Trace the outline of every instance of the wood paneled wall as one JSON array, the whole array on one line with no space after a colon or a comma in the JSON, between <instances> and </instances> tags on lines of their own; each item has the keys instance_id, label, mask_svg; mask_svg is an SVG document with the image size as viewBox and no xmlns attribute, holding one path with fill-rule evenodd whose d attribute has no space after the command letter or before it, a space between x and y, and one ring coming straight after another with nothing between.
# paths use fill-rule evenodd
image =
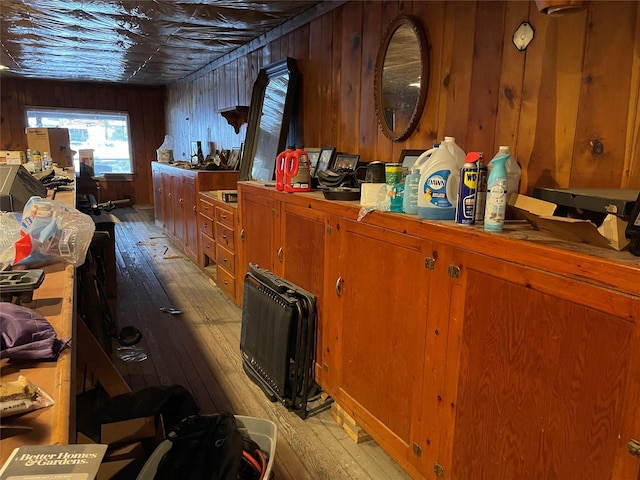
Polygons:
<instances>
[{"instance_id":1,"label":"wood paneled wall","mask_svg":"<svg viewBox=\"0 0 640 480\"><path fill-rule=\"evenodd\" d=\"M164 138L165 100L165 87L146 87L106 84L29 80L4 77L0 84L0 148L7 150L27 150L25 106L73 108L89 110L129 112L131 141L134 166L134 178L132 182L110 181L101 181L100 201L130 198L134 204L148 204L153 202L153 194L150 162L156 158L156 150L162 143Z\"/></svg>"},{"instance_id":2,"label":"wood paneled wall","mask_svg":"<svg viewBox=\"0 0 640 480\"><path fill-rule=\"evenodd\" d=\"M167 131L176 138L176 156L188 155L190 140L202 140L216 148L239 147L246 133L246 124L237 135L217 111L239 104L248 105L252 87L260 67L287 56L295 58L302 75L299 143L308 146L336 146L339 151L360 154L363 161L396 161L403 148L427 148L445 136L453 136L466 151L481 151L491 158L500 144L510 145L523 169L521 192L531 193L534 186L613 187L640 188L640 3L633 1L590 1L585 11L554 18L539 13L533 1L351 1L248 53L244 53L190 81L169 86L167 97ZM426 28L430 52L428 98L416 132L404 142L392 142L383 135L377 123L373 101L373 74L377 52L388 23L401 13L416 16ZM516 29L524 20L532 25L536 36L525 52L517 51L511 40Z\"/></svg>"}]
</instances>

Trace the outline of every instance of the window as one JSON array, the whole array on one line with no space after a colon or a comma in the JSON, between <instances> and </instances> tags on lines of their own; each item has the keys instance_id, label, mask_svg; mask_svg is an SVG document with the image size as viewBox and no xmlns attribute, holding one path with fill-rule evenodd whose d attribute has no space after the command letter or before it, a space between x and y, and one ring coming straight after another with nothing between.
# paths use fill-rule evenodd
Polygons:
<instances>
[{"instance_id":1,"label":"window","mask_svg":"<svg viewBox=\"0 0 640 480\"><path fill-rule=\"evenodd\" d=\"M82 149L94 149L94 175L101 175L108 173L133 174L129 129L129 118L127 113L117 112L89 111L51 108L27 108L27 126L45 128L69 128L70 148L78 152ZM74 155L74 164L76 171L79 171L79 154Z\"/></svg>"}]
</instances>

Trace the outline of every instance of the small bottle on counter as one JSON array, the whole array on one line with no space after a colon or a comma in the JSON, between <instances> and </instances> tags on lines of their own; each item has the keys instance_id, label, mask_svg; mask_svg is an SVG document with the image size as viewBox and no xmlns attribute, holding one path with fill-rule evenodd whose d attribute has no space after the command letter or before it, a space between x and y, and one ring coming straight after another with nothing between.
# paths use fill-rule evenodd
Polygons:
<instances>
[{"instance_id":1,"label":"small bottle on counter","mask_svg":"<svg viewBox=\"0 0 640 480\"><path fill-rule=\"evenodd\" d=\"M42 171L42 161L41 152L38 150L33 150L32 153L34 168L34 172L38 173Z\"/></svg>"},{"instance_id":2,"label":"small bottle on counter","mask_svg":"<svg viewBox=\"0 0 640 480\"><path fill-rule=\"evenodd\" d=\"M41 160L42 166L42 170L45 171L52 168L53 164L52 159L49 152L44 152L42 156L42 162Z\"/></svg>"}]
</instances>

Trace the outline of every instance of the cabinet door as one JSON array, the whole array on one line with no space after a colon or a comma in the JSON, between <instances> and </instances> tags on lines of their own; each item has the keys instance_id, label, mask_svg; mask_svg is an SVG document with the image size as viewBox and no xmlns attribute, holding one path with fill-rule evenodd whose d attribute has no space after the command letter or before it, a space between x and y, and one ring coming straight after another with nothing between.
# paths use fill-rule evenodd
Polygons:
<instances>
[{"instance_id":1,"label":"cabinet door","mask_svg":"<svg viewBox=\"0 0 640 480\"><path fill-rule=\"evenodd\" d=\"M161 190L162 188L161 207L163 212L162 219L162 227L170 233L173 229L172 225L174 216L173 213L173 199L172 184L171 180L172 178L170 174L163 172L161 174Z\"/></svg>"},{"instance_id":2,"label":"cabinet door","mask_svg":"<svg viewBox=\"0 0 640 480\"><path fill-rule=\"evenodd\" d=\"M280 246L277 250L277 258L275 270L280 276L315 295L317 308L316 315L316 359L315 378L318 383L322 385L320 361L322 355L323 297L325 250L325 214L313 209L282 203L280 214Z\"/></svg>"},{"instance_id":3,"label":"cabinet door","mask_svg":"<svg viewBox=\"0 0 640 480\"><path fill-rule=\"evenodd\" d=\"M614 291L468 252L458 251L454 262L461 268L459 278L453 282L445 389L441 412L448 415L448 423L443 426L440 463L447 478L460 480L473 479L509 480L517 478L550 478L584 480L635 479L638 474L638 459L625 451L629 438L640 436L639 414L640 338L637 325L640 314L640 299Z\"/></svg>"},{"instance_id":4,"label":"cabinet door","mask_svg":"<svg viewBox=\"0 0 640 480\"><path fill-rule=\"evenodd\" d=\"M182 182L182 186L184 221L184 235L183 239L184 250L187 256L197 263L198 257L198 230L197 217L198 213L197 206L197 201L196 180L195 176L185 175Z\"/></svg>"},{"instance_id":5,"label":"cabinet door","mask_svg":"<svg viewBox=\"0 0 640 480\"><path fill-rule=\"evenodd\" d=\"M335 283L334 299L331 303L329 315L332 324L327 347L332 355L325 355L330 385L339 385L337 399L374 438L384 448L400 461L410 458L420 404L422 373L424 367L427 300L430 283L430 271L424 262L431 254L430 241L349 220L343 219L334 227L339 234L339 257L333 260L337 277L325 284Z\"/></svg>"},{"instance_id":6,"label":"cabinet door","mask_svg":"<svg viewBox=\"0 0 640 480\"><path fill-rule=\"evenodd\" d=\"M181 248L184 237L184 209L183 188L182 175L170 175L171 193L171 201L172 205L171 210L172 215L169 224L169 232L179 243Z\"/></svg>"},{"instance_id":7,"label":"cabinet door","mask_svg":"<svg viewBox=\"0 0 640 480\"><path fill-rule=\"evenodd\" d=\"M154 216L156 224L160 226L164 226L163 213L163 197L162 180L162 176L160 172L157 168L153 168L152 171L153 191L154 211Z\"/></svg>"},{"instance_id":8,"label":"cabinet door","mask_svg":"<svg viewBox=\"0 0 640 480\"><path fill-rule=\"evenodd\" d=\"M275 242L275 226L278 222L277 202L266 197L243 191L242 198L242 234L243 262L238 275L243 277L248 270L249 262L274 272Z\"/></svg>"}]
</instances>

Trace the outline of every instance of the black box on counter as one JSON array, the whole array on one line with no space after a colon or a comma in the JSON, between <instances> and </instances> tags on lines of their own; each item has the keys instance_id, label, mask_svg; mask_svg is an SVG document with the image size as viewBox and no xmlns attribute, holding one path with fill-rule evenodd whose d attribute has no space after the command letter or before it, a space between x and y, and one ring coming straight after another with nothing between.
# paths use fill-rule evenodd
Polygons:
<instances>
[{"instance_id":1,"label":"black box on counter","mask_svg":"<svg viewBox=\"0 0 640 480\"><path fill-rule=\"evenodd\" d=\"M217 196L218 200L220 200L226 203L233 203L238 201L238 191L236 190L217 190Z\"/></svg>"}]
</instances>

